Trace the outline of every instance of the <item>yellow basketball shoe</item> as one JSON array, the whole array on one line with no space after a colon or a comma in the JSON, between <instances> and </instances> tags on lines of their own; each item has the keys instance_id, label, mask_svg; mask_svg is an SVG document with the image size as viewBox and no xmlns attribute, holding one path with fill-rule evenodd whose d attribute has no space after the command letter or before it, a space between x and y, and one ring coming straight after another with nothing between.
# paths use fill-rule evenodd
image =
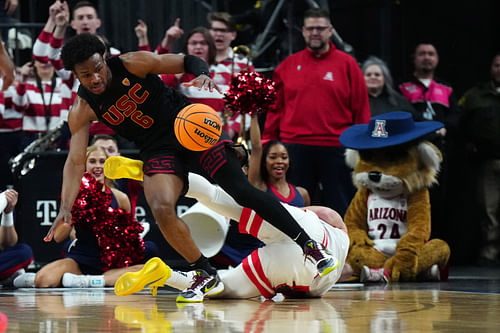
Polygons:
<instances>
[{"instance_id":1,"label":"yellow basketball shoe","mask_svg":"<svg viewBox=\"0 0 500 333\"><path fill-rule=\"evenodd\" d=\"M140 181L143 181L143 162L139 160L132 159L121 156L111 156L106 159L104 166L104 173L107 178L114 179L126 178L133 179Z\"/></svg>"},{"instance_id":2,"label":"yellow basketball shoe","mask_svg":"<svg viewBox=\"0 0 500 333\"><path fill-rule=\"evenodd\" d=\"M148 287L154 297L157 293L158 287L163 287L166 281L171 275L171 268L164 263L160 258L154 257L147 261L144 265L142 269L136 272L129 272L122 275L115 283L114 290L116 295L121 296L129 295L140 291Z\"/></svg>"}]
</instances>

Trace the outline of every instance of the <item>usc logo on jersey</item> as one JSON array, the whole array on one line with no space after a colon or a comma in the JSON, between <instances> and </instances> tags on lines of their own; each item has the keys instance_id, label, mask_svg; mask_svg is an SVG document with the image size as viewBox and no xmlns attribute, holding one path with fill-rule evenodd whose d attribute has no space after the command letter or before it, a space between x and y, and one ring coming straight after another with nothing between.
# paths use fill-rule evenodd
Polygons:
<instances>
[{"instance_id":1,"label":"usc logo on jersey","mask_svg":"<svg viewBox=\"0 0 500 333\"><path fill-rule=\"evenodd\" d=\"M103 114L103 118L110 124L115 126L121 124L127 116L136 124L146 129L152 126L154 122L154 119L146 115L141 111L137 109L139 104L142 104L149 97L149 91L144 91L140 96L136 93L143 87L137 82L128 92L117 100L113 106L109 107L107 112Z\"/></svg>"}]
</instances>

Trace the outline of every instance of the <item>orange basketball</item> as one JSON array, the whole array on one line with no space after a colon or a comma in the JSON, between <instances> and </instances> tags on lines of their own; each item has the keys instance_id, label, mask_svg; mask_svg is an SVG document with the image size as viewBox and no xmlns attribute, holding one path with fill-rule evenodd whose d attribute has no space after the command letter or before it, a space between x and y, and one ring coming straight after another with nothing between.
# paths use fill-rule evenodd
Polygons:
<instances>
[{"instance_id":1,"label":"orange basketball","mask_svg":"<svg viewBox=\"0 0 500 333\"><path fill-rule=\"evenodd\" d=\"M210 148L219 141L222 130L222 126L220 118L216 111L208 105L202 104L190 104L181 110L176 117L174 124L174 130L177 140L186 148L193 151L202 151Z\"/></svg>"}]
</instances>

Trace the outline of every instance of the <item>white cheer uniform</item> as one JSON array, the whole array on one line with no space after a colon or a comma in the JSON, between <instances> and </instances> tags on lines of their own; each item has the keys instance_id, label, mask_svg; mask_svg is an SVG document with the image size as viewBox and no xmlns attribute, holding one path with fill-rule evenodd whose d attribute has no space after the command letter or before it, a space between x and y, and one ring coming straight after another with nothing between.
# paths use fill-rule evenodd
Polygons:
<instances>
[{"instance_id":1,"label":"white cheer uniform","mask_svg":"<svg viewBox=\"0 0 500 333\"><path fill-rule=\"evenodd\" d=\"M239 228L240 232L251 234L265 243L264 247L257 249L234 269L218 271L225 288L224 292L217 296L223 297L238 298L247 298L261 295L267 298L273 297L277 292L281 292L287 296L296 297L310 297L319 296L327 292L339 279L344 266L349 246L349 239L347 233L324 222L312 211L283 204L288 211L312 239L323 244L340 263L334 271L323 277L319 276L316 265L305 259L303 251L293 240L256 214L253 210L240 206L225 192L220 188L211 184L204 178L198 175L189 173L189 190L186 196L194 198L217 213L230 218L239 222Z\"/></svg>"}]
</instances>

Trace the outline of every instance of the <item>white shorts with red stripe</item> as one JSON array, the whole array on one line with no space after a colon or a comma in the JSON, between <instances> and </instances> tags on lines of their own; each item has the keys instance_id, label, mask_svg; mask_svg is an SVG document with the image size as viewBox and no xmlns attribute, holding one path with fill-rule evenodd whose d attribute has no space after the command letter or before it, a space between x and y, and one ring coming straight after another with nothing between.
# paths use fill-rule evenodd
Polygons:
<instances>
[{"instance_id":1,"label":"white shorts with red stripe","mask_svg":"<svg viewBox=\"0 0 500 333\"><path fill-rule=\"evenodd\" d=\"M298 296L319 296L327 292L339 279L344 266L349 246L349 239L346 233L320 220L316 214L310 211L283 204L306 232L315 240L324 244L340 262L339 267L324 277L319 276L315 265L304 258L303 250L290 238L255 214L252 210L244 208L240 220L240 232L250 233L263 241L267 245L256 250L234 269L220 272L220 276L225 286L225 290L221 296L230 297L246 298L261 295L268 298L272 297L281 290L287 290Z\"/></svg>"}]
</instances>

